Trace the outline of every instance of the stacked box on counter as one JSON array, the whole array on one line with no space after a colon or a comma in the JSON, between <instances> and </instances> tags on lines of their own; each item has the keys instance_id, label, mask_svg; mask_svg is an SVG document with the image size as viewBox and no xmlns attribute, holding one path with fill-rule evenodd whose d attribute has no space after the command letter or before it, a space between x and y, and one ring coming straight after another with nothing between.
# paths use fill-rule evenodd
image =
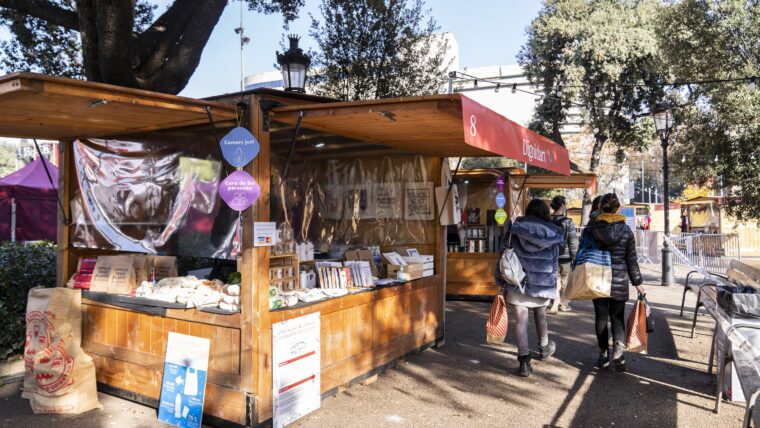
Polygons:
<instances>
[{"instance_id":1,"label":"stacked box on counter","mask_svg":"<svg viewBox=\"0 0 760 428\"><path fill-rule=\"evenodd\" d=\"M387 266L386 266L388 277L406 281L423 278L434 274L434 260L433 256L424 256L420 255L414 256L402 256L395 252L383 253Z\"/></svg>"},{"instance_id":2,"label":"stacked box on counter","mask_svg":"<svg viewBox=\"0 0 760 428\"><path fill-rule=\"evenodd\" d=\"M423 272L422 277L428 277L434 275L434 256L430 255L421 255L416 257L402 257L408 264L422 264L423 268Z\"/></svg>"}]
</instances>

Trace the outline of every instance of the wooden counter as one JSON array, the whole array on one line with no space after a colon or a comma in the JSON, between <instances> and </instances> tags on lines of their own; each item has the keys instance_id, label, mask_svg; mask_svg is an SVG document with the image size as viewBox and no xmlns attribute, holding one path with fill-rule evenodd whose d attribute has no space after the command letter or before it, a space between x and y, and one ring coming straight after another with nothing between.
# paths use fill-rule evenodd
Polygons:
<instances>
[{"instance_id":1,"label":"wooden counter","mask_svg":"<svg viewBox=\"0 0 760 428\"><path fill-rule=\"evenodd\" d=\"M423 346L431 344L442 336L442 325L440 276L436 275L399 285L328 300L299 308L273 311L271 315L272 324L316 312L320 312L321 332L321 391L325 393L337 387L347 386L351 381L370 371Z\"/></svg>"},{"instance_id":2,"label":"wooden counter","mask_svg":"<svg viewBox=\"0 0 760 428\"><path fill-rule=\"evenodd\" d=\"M240 315L218 315L190 310L169 309L165 317L145 314L83 298L83 332L82 347L95 361L98 382L118 394L153 406L157 405L161 389L166 341L170 331L211 339L211 347L204 414L242 425L252 425L246 418L250 396L243 391L243 384ZM272 311L269 318L274 323L320 311L321 327L322 393L347 385L352 381L414 350L433 343L443 335L441 277L437 275L397 285L327 300L296 308ZM267 326L261 333L271 336L271 327Z\"/></svg>"},{"instance_id":3,"label":"wooden counter","mask_svg":"<svg viewBox=\"0 0 760 428\"><path fill-rule=\"evenodd\" d=\"M82 299L82 347L95 361L97 382L122 391L115 392L128 392L128 398L157 406L161 388L166 342L169 332L176 332L210 339L210 354L204 414L244 425L246 421L246 395L241 390L241 342L240 315L218 315L195 311L170 309L165 317L150 315L90 300Z\"/></svg>"},{"instance_id":4,"label":"wooden counter","mask_svg":"<svg viewBox=\"0 0 760 428\"><path fill-rule=\"evenodd\" d=\"M446 293L447 297L480 296L493 296L499 294L500 288L495 284L494 273L496 264L499 258L499 253L448 253L446 266L447 270Z\"/></svg>"}]
</instances>

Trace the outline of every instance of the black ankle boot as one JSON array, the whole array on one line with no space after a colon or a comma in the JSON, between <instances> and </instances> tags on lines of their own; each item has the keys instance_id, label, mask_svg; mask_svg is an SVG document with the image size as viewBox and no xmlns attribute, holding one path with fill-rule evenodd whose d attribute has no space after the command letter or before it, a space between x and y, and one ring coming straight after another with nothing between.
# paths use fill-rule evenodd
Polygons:
<instances>
[{"instance_id":1,"label":"black ankle boot","mask_svg":"<svg viewBox=\"0 0 760 428\"><path fill-rule=\"evenodd\" d=\"M599 369L606 369L608 368L610 364L609 357L609 353L607 349L605 349L600 351L600 354L598 360L598 365Z\"/></svg>"},{"instance_id":2,"label":"black ankle boot","mask_svg":"<svg viewBox=\"0 0 760 428\"><path fill-rule=\"evenodd\" d=\"M615 342L613 350L613 363L617 372L625 372L626 370L624 355L625 345L621 342Z\"/></svg>"},{"instance_id":3,"label":"black ankle boot","mask_svg":"<svg viewBox=\"0 0 760 428\"><path fill-rule=\"evenodd\" d=\"M528 377L532 374L531 357L530 355L525 355L523 356L518 356L518 360L520 363L519 371L519 375L523 377Z\"/></svg>"}]
</instances>

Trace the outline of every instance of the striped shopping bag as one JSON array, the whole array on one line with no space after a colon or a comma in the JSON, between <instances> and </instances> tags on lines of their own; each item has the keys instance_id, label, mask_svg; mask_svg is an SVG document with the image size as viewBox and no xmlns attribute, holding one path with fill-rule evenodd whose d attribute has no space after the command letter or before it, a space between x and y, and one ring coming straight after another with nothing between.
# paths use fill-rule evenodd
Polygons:
<instances>
[{"instance_id":1,"label":"striped shopping bag","mask_svg":"<svg viewBox=\"0 0 760 428\"><path fill-rule=\"evenodd\" d=\"M494 298L486 325L486 329L487 343L496 344L503 343L507 334L508 328L508 317L506 303L503 295L499 294Z\"/></svg>"},{"instance_id":2,"label":"striped shopping bag","mask_svg":"<svg viewBox=\"0 0 760 428\"><path fill-rule=\"evenodd\" d=\"M610 297L612 281L611 256L610 252L599 248L598 244L585 230L576 258L574 267L564 297L569 300L589 300L600 298Z\"/></svg>"},{"instance_id":3,"label":"striped shopping bag","mask_svg":"<svg viewBox=\"0 0 760 428\"><path fill-rule=\"evenodd\" d=\"M647 354L647 342L648 338L647 327L647 305L643 295L640 295L627 321L626 330L626 347L629 352Z\"/></svg>"}]
</instances>

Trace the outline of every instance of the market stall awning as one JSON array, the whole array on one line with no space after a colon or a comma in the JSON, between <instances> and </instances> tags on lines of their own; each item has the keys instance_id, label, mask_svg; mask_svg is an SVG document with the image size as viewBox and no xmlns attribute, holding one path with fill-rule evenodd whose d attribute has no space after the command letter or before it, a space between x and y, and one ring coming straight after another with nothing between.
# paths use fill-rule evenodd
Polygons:
<instances>
[{"instance_id":1,"label":"market stall awning","mask_svg":"<svg viewBox=\"0 0 760 428\"><path fill-rule=\"evenodd\" d=\"M208 123L205 107L209 107L216 122L235 120L234 106L226 104L104 84L31 73L15 73L0 77L0 136L26 138L63 139L82 137L101 137L172 128Z\"/></svg>"},{"instance_id":2,"label":"market stall awning","mask_svg":"<svg viewBox=\"0 0 760 428\"><path fill-rule=\"evenodd\" d=\"M566 175L570 174L569 156L565 148L470 99L459 94L440 95L360 101L285 106L273 108L273 118L278 121L293 125L297 122L299 114L303 114L302 126L310 129L348 137L391 147L404 152L446 157L457 156L477 157L494 156L503 156Z\"/></svg>"}]
</instances>

